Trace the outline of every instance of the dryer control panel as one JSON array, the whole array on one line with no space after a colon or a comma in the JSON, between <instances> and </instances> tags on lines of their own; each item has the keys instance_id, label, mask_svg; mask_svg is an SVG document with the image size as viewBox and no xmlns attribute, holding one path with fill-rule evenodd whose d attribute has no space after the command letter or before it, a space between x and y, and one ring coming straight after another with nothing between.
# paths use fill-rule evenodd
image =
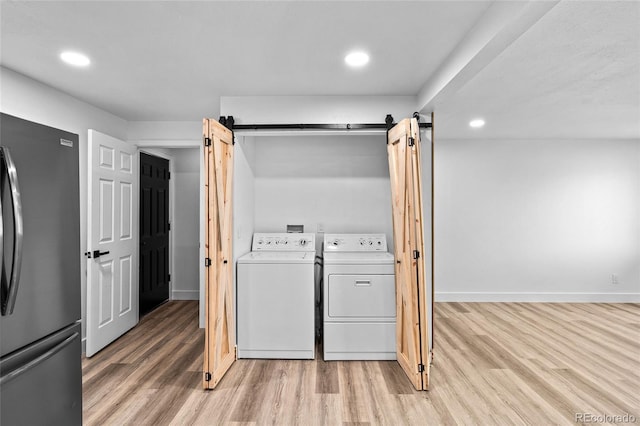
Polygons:
<instances>
[{"instance_id":1,"label":"dryer control panel","mask_svg":"<svg viewBox=\"0 0 640 426\"><path fill-rule=\"evenodd\" d=\"M252 247L252 251L315 251L315 234L311 233L255 233L253 237Z\"/></svg>"},{"instance_id":2,"label":"dryer control panel","mask_svg":"<svg viewBox=\"0 0 640 426\"><path fill-rule=\"evenodd\" d=\"M324 252L387 252L386 234L325 234L324 241Z\"/></svg>"}]
</instances>

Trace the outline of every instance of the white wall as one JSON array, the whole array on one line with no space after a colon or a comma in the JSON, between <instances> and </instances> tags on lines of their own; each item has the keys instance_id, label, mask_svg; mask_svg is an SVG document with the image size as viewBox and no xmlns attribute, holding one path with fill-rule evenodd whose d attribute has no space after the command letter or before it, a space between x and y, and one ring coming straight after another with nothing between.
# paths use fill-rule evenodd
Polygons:
<instances>
[{"instance_id":1,"label":"white wall","mask_svg":"<svg viewBox=\"0 0 640 426\"><path fill-rule=\"evenodd\" d=\"M387 114L392 114L396 121L409 117L416 111L417 99L413 96L252 96L237 97L229 96L222 96L220 103L221 116L233 115L237 124L275 123L279 124L316 123L383 123Z\"/></svg>"},{"instance_id":2,"label":"white wall","mask_svg":"<svg viewBox=\"0 0 640 426\"><path fill-rule=\"evenodd\" d=\"M254 231L255 185L255 178L253 170L255 166L255 142L252 137L235 136L235 141L234 156L233 197L233 281L235 284L237 259L251 250L252 238ZM236 295L236 285L233 286L234 300L237 300ZM204 300L204 288L201 299ZM201 323L201 327L204 327L204 323Z\"/></svg>"},{"instance_id":3,"label":"white wall","mask_svg":"<svg viewBox=\"0 0 640 426\"><path fill-rule=\"evenodd\" d=\"M548 140L542 141L512 140L492 141L470 140L440 140L436 140L435 245L436 300L503 301L640 301L640 140ZM612 273L618 275L618 284L612 284Z\"/></svg>"},{"instance_id":4,"label":"white wall","mask_svg":"<svg viewBox=\"0 0 640 426\"><path fill-rule=\"evenodd\" d=\"M253 137L247 137L237 136L234 152L233 206L233 250L234 264L237 259L251 250L252 238L254 231L255 189L255 176L253 170L255 166L255 142Z\"/></svg>"},{"instance_id":5,"label":"white wall","mask_svg":"<svg viewBox=\"0 0 640 426\"><path fill-rule=\"evenodd\" d=\"M155 141L161 144L166 142L173 146L183 145L187 147L191 146L194 141L198 142L202 140L202 121L133 121L128 123L128 129L127 134L129 142L136 143L143 141Z\"/></svg>"},{"instance_id":6,"label":"white wall","mask_svg":"<svg viewBox=\"0 0 640 426\"><path fill-rule=\"evenodd\" d=\"M177 300L199 300L199 268L201 264L199 253L199 239L200 228L199 224L200 212L200 150L196 148L182 148L180 149L170 149L173 159L173 163L171 179L173 180L173 215L171 232L173 239L173 270L171 274L172 293L171 298Z\"/></svg>"},{"instance_id":7,"label":"white wall","mask_svg":"<svg viewBox=\"0 0 640 426\"><path fill-rule=\"evenodd\" d=\"M318 232L318 225L322 225L325 233L370 232L386 232L390 245L392 241L391 206L390 186L385 138L384 134L373 136L306 136L256 137L255 188L255 227L257 232L286 232L286 224L303 224L306 232ZM318 249L323 237L320 233L318 237Z\"/></svg>"},{"instance_id":8,"label":"white wall","mask_svg":"<svg viewBox=\"0 0 640 426\"><path fill-rule=\"evenodd\" d=\"M81 266L82 308L82 334L84 342L86 334L84 326L86 315L86 285L87 259L81 254L87 251L87 234L86 230L87 220L87 148L88 130L92 129L126 141L127 121L48 86L5 68L0 67L0 111L28 120L75 133L79 135L80 174L79 178L80 190L80 246L78 256L82 257Z\"/></svg>"}]
</instances>

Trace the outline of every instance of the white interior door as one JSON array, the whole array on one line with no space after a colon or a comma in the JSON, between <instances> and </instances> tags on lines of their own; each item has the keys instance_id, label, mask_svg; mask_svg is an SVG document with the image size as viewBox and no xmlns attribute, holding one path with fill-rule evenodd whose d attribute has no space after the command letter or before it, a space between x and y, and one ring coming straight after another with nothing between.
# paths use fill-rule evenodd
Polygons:
<instances>
[{"instance_id":1,"label":"white interior door","mask_svg":"<svg viewBox=\"0 0 640 426\"><path fill-rule=\"evenodd\" d=\"M137 150L135 146L93 130L89 130L89 160L88 173L89 179L88 210L88 251L87 256L88 266L87 293L86 356L90 357L137 324L138 320L138 181Z\"/></svg>"}]
</instances>

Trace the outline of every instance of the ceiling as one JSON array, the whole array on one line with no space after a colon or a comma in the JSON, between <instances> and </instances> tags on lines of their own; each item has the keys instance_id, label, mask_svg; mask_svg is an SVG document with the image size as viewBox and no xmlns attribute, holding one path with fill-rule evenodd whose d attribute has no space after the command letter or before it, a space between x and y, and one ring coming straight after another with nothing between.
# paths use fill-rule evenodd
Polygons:
<instances>
[{"instance_id":1,"label":"ceiling","mask_svg":"<svg viewBox=\"0 0 640 426\"><path fill-rule=\"evenodd\" d=\"M438 138L640 137L640 2L579 2L409 1L324 1L241 1L17 2L2 1L0 65L54 87L130 121L198 121L204 116L218 116L220 96L329 95L415 95L417 108L426 113L435 110ZM71 69L57 58L63 49L74 49L87 53L93 62L88 69ZM372 60L365 69L348 69L342 60L347 51L356 48L369 50ZM483 116L488 124L477 132L467 126L470 117Z\"/></svg>"},{"instance_id":2,"label":"ceiling","mask_svg":"<svg viewBox=\"0 0 640 426\"><path fill-rule=\"evenodd\" d=\"M450 128L449 135L456 137L473 137L473 131L466 125L473 116L482 115L488 124L475 135L489 134L495 138L517 138L522 139L544 137L569 138L640 138L640 2L622 2L570 1L559 3L480 71L455 92L435 102L433 108L443 118L438 125Z\"/></svg>"}]
</instances>

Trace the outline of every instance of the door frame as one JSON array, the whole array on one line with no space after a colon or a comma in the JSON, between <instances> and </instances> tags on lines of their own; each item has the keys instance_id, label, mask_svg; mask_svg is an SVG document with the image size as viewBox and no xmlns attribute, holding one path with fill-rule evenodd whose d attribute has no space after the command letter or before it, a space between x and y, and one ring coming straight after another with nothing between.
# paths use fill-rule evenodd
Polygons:
<instances>
[{"instance_id":1,"label":"door frame","mask_svg":"<svg viewBox=\"0 0 640 426\"><path fill-rule=\"evenodd\" d=\"M204 149L201 139L194 140L186 139L165 140L151 139L133 141L138 148L138 151L158 156L170 160L170 171L174 174L174 165L175 159L158 150L166 149L199 148L199 159L204 158ZM205 256L204 243L205 216L203 207L204 205L204 192L199 190L199 201L200 205L199 212L199 259L204 259ZM199 327L204 329L204 291L205 273L204 268L199 268ZM175 215L175 194L174 179L170 179L169 189L170 193L169 202L169 208L170 222L173 222ZM174 243L174 233L170 232L169 252L171 274L175 270L174 257L175 250ZM199 165L199 188L204 188L205 176L204 163L200 160ZM173 277L170 286L170 300L172 300L173 282ZM138 154L137 162L140 162Z\"/></svg>"}]
</instances>

